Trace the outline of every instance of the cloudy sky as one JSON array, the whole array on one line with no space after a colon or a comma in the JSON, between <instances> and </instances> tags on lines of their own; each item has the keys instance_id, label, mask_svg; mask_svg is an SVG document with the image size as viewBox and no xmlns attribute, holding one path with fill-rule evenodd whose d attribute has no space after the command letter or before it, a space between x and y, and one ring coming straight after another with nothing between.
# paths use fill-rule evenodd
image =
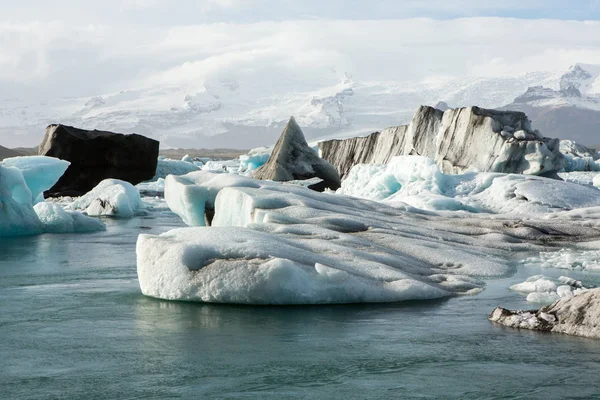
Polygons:
<instances>
[{"instance_id":1,"label":"cloudy sky","mask_svg":"<svg viewBox=\"0 0 600 400\"><path fill-rule=\"evenodd\" d=\"M282 68L308 73L319 68L342 69L361 79L380 79L410 80L439 75L486 75L516 73L542 69L564 69L574 62L600 63L600 10L600 0L557 1L553 0L504 0L500 1L458 0L329 0L107 0L100 2L84 2L77 0L24 0L19 2L0 0L0 96L81 96L91 95L132 85L152 82L196 80L223 70L278 65Z\"/></svg>"},{"instance_id":2,"label":"cloudy sky","mask_svg":"<svg viewBox=\"0 0 600 400\"><path fill-rule=\"evenodd\" d=\"M441 77L514 75L537 70L563 71L575 62L600 64L600 0L427 0L110 0L87 2L76 0L0 0L0 100L10 98L49 100L58 97L87 97L141 87L195 85L200 87L207 80L242 75L251 80L268 82L265 91L283 82L316 82L331 74L350 74L357 81L394 81L405 82Z\"/></svg>"}]
</instances>

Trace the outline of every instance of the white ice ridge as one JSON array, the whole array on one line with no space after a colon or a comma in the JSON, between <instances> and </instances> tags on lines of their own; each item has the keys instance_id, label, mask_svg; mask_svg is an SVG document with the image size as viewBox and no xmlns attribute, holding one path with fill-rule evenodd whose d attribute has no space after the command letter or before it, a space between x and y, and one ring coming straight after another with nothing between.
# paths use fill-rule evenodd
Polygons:
<instances>
[{"instance_id":1,"label":"white ice ridge","mask_svg":"<svg viewBox=\"0 0 600 400\"><path fill-rule=\"evenodd\" d=\"M472 172L459 175L444 175L433 160L418 156L400 156L393 158L387 165L363 164L353 166L337 193L373 200L383 201L391 205L397 203L408 204L421 209L436 211L455 211L460 210L474 212L523 214L536 214L600 206L600 189L546 178L516 174L490 173L480 173Z\"/></svg>"},{"instance_id":2,"label":"white ice ridge","mask_svg":"<svg viewBox=\"0 0 600 400\"><path fill-rule=\"evenodd\" d=\"M110 216L124 218L129 218L141 212L147 208L146 204L141 200L139 190L128 182L115 179L105 179L99 183L96 187L83 196L78 198L71 204L70 208L74 210L81 210L91 216Z\"/></svg>"},{"instance_id":3,"label":"white ice ridge","mask_svg":"<svg viewBox=\"0 0 600 400\"><path fill-rule=\"evenodd\" d=\"M550 304L563 297L571 297L584 291L587 290L580 281L564 276L562 276L557 279L540 275L530 276L526 281L511 286L510 289L516 291L527 294L526 300L529 302L545 304Z\"/></svg>"},{"instance_id":4,"label":"white ice ridge","mask_svg":"<svg viewBox=\"0 0 600 400\"><path fill-rule=\"evenodd\" d=\"M600 232L600 226L584 225L577 221L567 226L557 219L522 222L519 218L499 217L492 219L473 215L451 218L397 204L393 207L377 202L328 193L319 193L293 185L255 180L239 176L198 171L181 177L170 176L166 178L165 197L171 209L180 215L187 224L201 227L177 229L158 236L144 234L139 236L137 246L137 263L140 286L144 294L162 299L255 304L303 304L394 301L433 298L476 292L484 286L479 277L504 275L511 270L505 258L514 252L539 250L550 234L557 244L592 237ZM212 227L204 227L213 212Z\"/></svg>"}]
</instances>

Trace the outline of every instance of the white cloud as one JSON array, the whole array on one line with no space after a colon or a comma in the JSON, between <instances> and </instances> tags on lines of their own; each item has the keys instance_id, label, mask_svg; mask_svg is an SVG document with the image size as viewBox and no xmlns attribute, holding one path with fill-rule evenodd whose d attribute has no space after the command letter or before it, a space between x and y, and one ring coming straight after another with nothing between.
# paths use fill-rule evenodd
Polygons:
<instances>
[{"instance_id":1,"label":"white cloud","mask_svg":"<svg viewBox=\"0 0 600 400\"><path fill-rule=\"evenodd\" d=\"M9 83L55 90L61 95L72 95L73 85L57 85L78 78L77 90L85 93L123 89L135 85L175 85L190 81L200 85L212 75L267 75L270 81L293 77L301 84L329 76L331 70L350 73L359 80L418 80L440 75L460 76L511 75L537 70L563 70L575 62L600 63L600 23L550 20L527 20L492 18L467 18L452 20L411 19L401 20L365 21L328 20L265 22L246 24L209 24L171 28L151 27L74 26L61 22L0 23L0 85Z\"/></svg>"}]
</instances>

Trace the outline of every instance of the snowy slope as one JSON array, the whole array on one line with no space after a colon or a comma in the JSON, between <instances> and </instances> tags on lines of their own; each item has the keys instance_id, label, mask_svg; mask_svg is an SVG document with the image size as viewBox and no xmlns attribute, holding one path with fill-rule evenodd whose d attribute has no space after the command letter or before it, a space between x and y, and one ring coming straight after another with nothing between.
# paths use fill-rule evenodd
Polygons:
<instances>
[{"instance_id":1,"label":"snowy slope","mask_svg":"<svg viewBox=\"0 0 600 400\"><path fill-rule=\"evenodd\" d=\"M507 104L532 86L557 86L560 75L544 72L535 72L522 75L501 77L437 78L418 82L388 81L365 81L331 71L318 78L309 80L305 77L267 80L258 80L255 75L226 76L192 84L188 82L178 84L157 82L150 87L131 88L115 93L102 93L84 98L45 99L34 102L16 98L0 100L0 135L8 141L5 146L35 145L40 142L46 124L59 122L84 128L94 128L129 133L134 132L154 137L167 147L248 148L273 144L290 116L294 115L309 139L354 136L408 122L418 106L424 104L433 105L442 99L452 107L475 105L491 108ZM597 80L581 79L580 87L590 93L598 89Z\"/></svg>"},{"instance_id":2,"label":"snowy slope","mask_svg":"<svg viewBox=\"0 0 600 400\"><path fill-rule=\"evenodd\" d=\"M515 98L513 102L500 108L506 110L517 110L525 112L530 118L536 128L543 132L545 136L571 139L589 145L597 145L600 141L600 65L575 64L567 72L556 78L547 79L546 84L529 87L522 95Z\"/></svg>"}]
</instances>

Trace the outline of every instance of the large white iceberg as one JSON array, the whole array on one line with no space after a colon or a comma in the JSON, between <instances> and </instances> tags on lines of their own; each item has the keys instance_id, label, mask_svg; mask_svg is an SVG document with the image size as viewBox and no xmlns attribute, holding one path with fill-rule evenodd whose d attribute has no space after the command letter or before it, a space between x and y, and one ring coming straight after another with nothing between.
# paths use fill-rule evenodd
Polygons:
<instances>
[{"instance_id":1,"label":"large white iceberg","mask_svg":"<svg viewBox=\"0 0 600 400\"><path fill-rule=\"evenodd\" d=\"M512 270L506 259L516 252L540 250L551 235L553 243L559 245L599 234L598 230L576 221L567 225L556 219L529 220L525 225L520 217L500 216L494 219L463 213L461 218L420 210L398 203L391 207L383 203L330 193L318 193L299 186L254 180L238 176L201 171L178 177L172 176L166 178L165 197L169 206L189 225L199 227L178 229L159 236L140 234L137 245L137 263L140 286L144 294L162 299L255 304L298 304L391 301L434 298L476 292L484 286L479 277L501 276Z\"/></svg>"},{"instance_id":2,"label":"large white iceberg","mask_svg":"<svg viewBox=\"0 0 600 400\"><path fill-rule=\"evenodd\" d=\"M22 157L7 158L0 162L0 165L7 167L15 167L21 171L27 186L31 192L33 202L38 202L43 201L43 192L51 188L64 173L70 164L70 162L52 157L40 156L28 156Z\"/></svg>"},{"instance_id":3,"label":"large white iceberg","mask_svg":"<svg viewBox=\"0 0 600 400\"><path fill-rule=\"evenodd\" d=\"M96 187L82 197L76 199L71 205L72 210L80 210L92 216L109 216L125 218L129 218L141 212L147 208L146 204L141 200L139 190L134 186L128 182L116 179L105 179L99 183Z\"/></svg>"}]
</instances>

